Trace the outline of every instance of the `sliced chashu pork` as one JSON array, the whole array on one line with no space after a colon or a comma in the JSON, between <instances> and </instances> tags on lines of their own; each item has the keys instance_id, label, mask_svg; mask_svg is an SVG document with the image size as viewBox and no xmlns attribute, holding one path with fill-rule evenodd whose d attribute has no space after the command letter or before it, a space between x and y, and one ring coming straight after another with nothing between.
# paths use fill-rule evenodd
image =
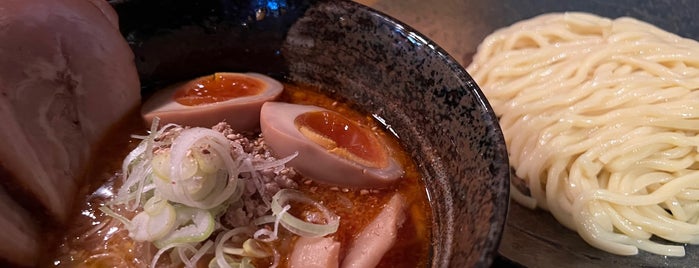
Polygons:
<instances>
[{"instance_id":1,"label":"sliced chashu pork","mask_svg":"<svg viewBox=\"0 0 699 268\"><path fill-rule=\"evenodd\" d=\"M289 258L289 268L337 268L339 265L340 242L335 241L330 237L301 237L294 243L294 248Z\"/></svg>"},{"instance_id":2,"label":"sliced chashu pork","mask_svg":"<svg viewBox=\"0 0 699 268\"><path fill-rule=\"evenodd\" d=\"M340 268L368 268L375 267L380 261L385 254L394 244L396 240L398 231L406 219L406 207L404 198L399 194L395 194L389 201L380 213L365 227L361 231L352 242L350 246L347 254L341 264Z\"/></svg>"},{"instance_id":3,"label":"sliced chashu pork","mask_svg":"<svg viewBox=\"0 0 699 268\"><path fill-rule=\"evenodd\" d=\"M405 199L399 194L394 194L379 214L366 226L355 237L348 249L347 253L339 267L344 268L367 268L376 267L384 256L394 244L397 238L398 231L406 220L406 210ZM289 258L289 265L291 268L300 267L308 268L325 267L338 267L338 262L340 247L340 243L335 241L330 237L321 237L317 238L301 237L294 243L294 248Z\"/></svg>"},{"instance_id":4,"label":"sliced chashu pork","mask_svg":"<svg viewBox=\"0 0 699 268\"><path fill-rule=\"evenodd\" d=\"M40 208L43 214L51 216L53 222L64 223L68 218L69 212L92 146L104 135L106 130L140 102L140 87L131 50L119 32L116 14L104 0L1 0L0 5L0 91L0 174L0 181L23 207ZM23 220L12 220L4 221L0 224L18 224ZM0 232L0 240L7 241L8 232ZM6 257L11 254L1 247L2 255Z\"/></svg>"}]
</instances>

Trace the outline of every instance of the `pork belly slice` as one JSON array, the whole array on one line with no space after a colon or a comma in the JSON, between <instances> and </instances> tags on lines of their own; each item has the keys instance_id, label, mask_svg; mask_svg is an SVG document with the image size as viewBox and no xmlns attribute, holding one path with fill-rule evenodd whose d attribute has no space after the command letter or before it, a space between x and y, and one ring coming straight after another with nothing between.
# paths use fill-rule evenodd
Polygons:
<instances>
[{"instance_id":1,"label":"pork belly slice","mask_svg":"<svg viewBox=\"0 0 699 268\"><path fill-rule=\"evenodd\" d=\"M289 268L337 268L339 265L339 259L340 243L335 241L329 237L310 238L308 237L301 237L294 243L294 248L289 258Z\"/></svg>"},{"instance_id":2,"label":"pork belly slice","mask_svg":"<svg viewBox=\"0 0 699 268\"><path fill-rule=\"evenodd\" d=\"M0 97L0 123L3 127L0 133L0 164L11 174L10 178L2 178L4 183L10 183L35 199L58 222L66 222L80 178L86 166L92 146L105 134L106 130L140 102L140 87L131 50L117 28L116 15L110 12L108 4L92 0L3 0L0 6Z\"/></svg>"},{"instance_id":3,"label":"pork belly slice","mask_svg":"<svg viewBox=\"0 0 699 268\"><path fill-rule=\"evenodd\" d=\"M394 244L396 240L398 231L406 219L406 208L404 198L399 194L395 194L389 201L383 209L356 237L353 241L341 265L342 268L365 268L376 267L384 255Z\"/></svg>"}]
</instances>

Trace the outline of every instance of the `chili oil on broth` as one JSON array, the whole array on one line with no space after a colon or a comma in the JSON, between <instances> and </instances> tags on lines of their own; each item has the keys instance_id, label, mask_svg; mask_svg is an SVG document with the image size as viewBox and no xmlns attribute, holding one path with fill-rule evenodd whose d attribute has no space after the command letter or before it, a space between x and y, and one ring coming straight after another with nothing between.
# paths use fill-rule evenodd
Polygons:
<instances>
[{"instance_id":1,"label":"chili oil on broth","mask_svg":"<svg viewBox=\"0 0 699 268\"><path fill-rule=\"evenodd\" d=\"M313 105L335 111L360 124L371 127L386 144L394 157L405 170L403 177L390 187L382 189L351 189L318 183L299 175L295 179L303 193L318 201L340 217L340 225L337 231L329 236L341 243L340 256L344 256L356 235L380 213L384 205L396 193L401 193L406 203L406 220L398 231L396 242L384 256L377 267L427 267L429 260L432 215L424 184L415 164L409 154L403 150L398 139L386 133L373 118L351 108L349 104L338 101L323 94L317 88L285 82L280 101L298 104ZM148 243L136 242L128 237L128 232L120 222L102 213L98 208L104 205L120 185L120 171L123 158L141 141L129 137L133 134L144 132L144 126L137 112L133 112L108 135L97 153L100 157L93 159L88 174L89 182L82 192L80 206L66 233L59 241L55 253L43 262L45 266L64 267L147 267L157 249ZM282 256L279 267L288 267L288 257L293 249L295 236L280 226L279 239L272 243ZM308 206L296 206L289 211L294 215L299 216L310 211ZM254 261L255 267L268 267L272 262L271 257ZM205 267L211 256L199 262L199 267ZM118 212L128 217L131 212L123 210ZM161 259L169 260L167 253Z\"/></svg>"}]
</instances>

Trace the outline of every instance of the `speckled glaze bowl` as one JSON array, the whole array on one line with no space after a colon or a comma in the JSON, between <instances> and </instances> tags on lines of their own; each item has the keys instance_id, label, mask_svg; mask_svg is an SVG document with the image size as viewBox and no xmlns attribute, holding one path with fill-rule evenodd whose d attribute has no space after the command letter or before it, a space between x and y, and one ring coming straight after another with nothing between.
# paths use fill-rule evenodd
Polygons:
<instances>
[{"instance_id":1,"label":"speckled glaze bowl","mask_svg":"<svg viewBox=\"0 0 699 268\"><path fill-rule=\"evenodd\" d=\"M337 1L294 1L272 0L234 1L221 0L187 1L165 0L121 1L112 2L119 14L122 31L134 50L145 96L163 85L218 71L251 71L269 74L276 78L318 86L332 96L355 105L356 109L375 116L400 138L417 163L426 183L434 218L432 234L431 267L489 267L499 245L508 205L509 171L506 148L497 120L484 96L466 71L441 48L411 28L385 15L353 2Z\"/></svg>"},{"instance_id":2,"label":"speckled glaze bowl","mask_svg":"<svg viewBox=\"0 0 699 268\"><path fill-rule=\"evenodd\" d=\"M417 0L357 0L389 14L414 27L437 43L465 67L470 63L479 43L489 34L499 28L508 26L518 21L546 13L571 11L591 13L610 18L628 16L645 21L665 30L687 38L699 40L699 22L696 18L699 1L685 0L657 0L649 1L627 0L600 1L558 0L435 0L431 1ZM512 201L509 208L508 217L499 249L500 257L496 259L495 265L520 265L527 267L547 268L576 267L613 267L617 268L656 267L697 267L699 263L699 245L689 245L685 247L686 256L680 258L663 256L641 251L638 255L632 256L615 255L590 246L575 232L563 226L547 211L539 209L532 210Z\"/></svg>"}]
</instances>

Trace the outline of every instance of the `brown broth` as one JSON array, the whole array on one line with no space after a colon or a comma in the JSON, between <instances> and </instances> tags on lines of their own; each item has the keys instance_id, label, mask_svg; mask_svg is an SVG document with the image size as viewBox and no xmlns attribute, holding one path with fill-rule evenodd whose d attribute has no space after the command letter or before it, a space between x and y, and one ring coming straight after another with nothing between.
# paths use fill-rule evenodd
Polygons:
<instances>
[{"instance_id":1,"label":"brown broth","mask_svg":"<svg viewBox=\"0 0 699 268\"><path fill-rule=\"evenodd\" d=\"M341 243L340 256L344 256L354 238L380 211L393 194L399 193L405 198L408 210L406 220L400 229L396 243L384 256L378 267L427 267L431 234L430 225L432 216L424 184L413 160L402 148L396 138L387 134L373 118L352 109L348 104L339 102L324 95L312 88L293 84L285 84L285 89L281 97L282 101L300 104L312 104L341 113L352 120L375 129L392 153L405 169L406 173L396 184L389 188L380 190L358 189L345 189L317 183L299 176L298 181L300 190L317 200L341 217L340 225L337 232L330 236ZM119 222L97 210L110 196L110 192L119 188L115 185L123 158L136 146L139 141L127 138L132 134L143 134L145 130L138 114L134 114L107 138L108 145L104 146L88 172L89 184L84 193L94 192L81 200L81 208L65 235L61 239L55 253L43 262L44 266L67 267L145 267L149 265L150 257L143 257L156 253L154 246L133 242ZM294 238L289 232L280 231L280 240L274 244L283 256L288 256L293 246ZM267 267L272 260L265 259L255 262L257 267ZM286 267L289 260L282 258L280 267Z\"/></svg>"}]
</instances>

